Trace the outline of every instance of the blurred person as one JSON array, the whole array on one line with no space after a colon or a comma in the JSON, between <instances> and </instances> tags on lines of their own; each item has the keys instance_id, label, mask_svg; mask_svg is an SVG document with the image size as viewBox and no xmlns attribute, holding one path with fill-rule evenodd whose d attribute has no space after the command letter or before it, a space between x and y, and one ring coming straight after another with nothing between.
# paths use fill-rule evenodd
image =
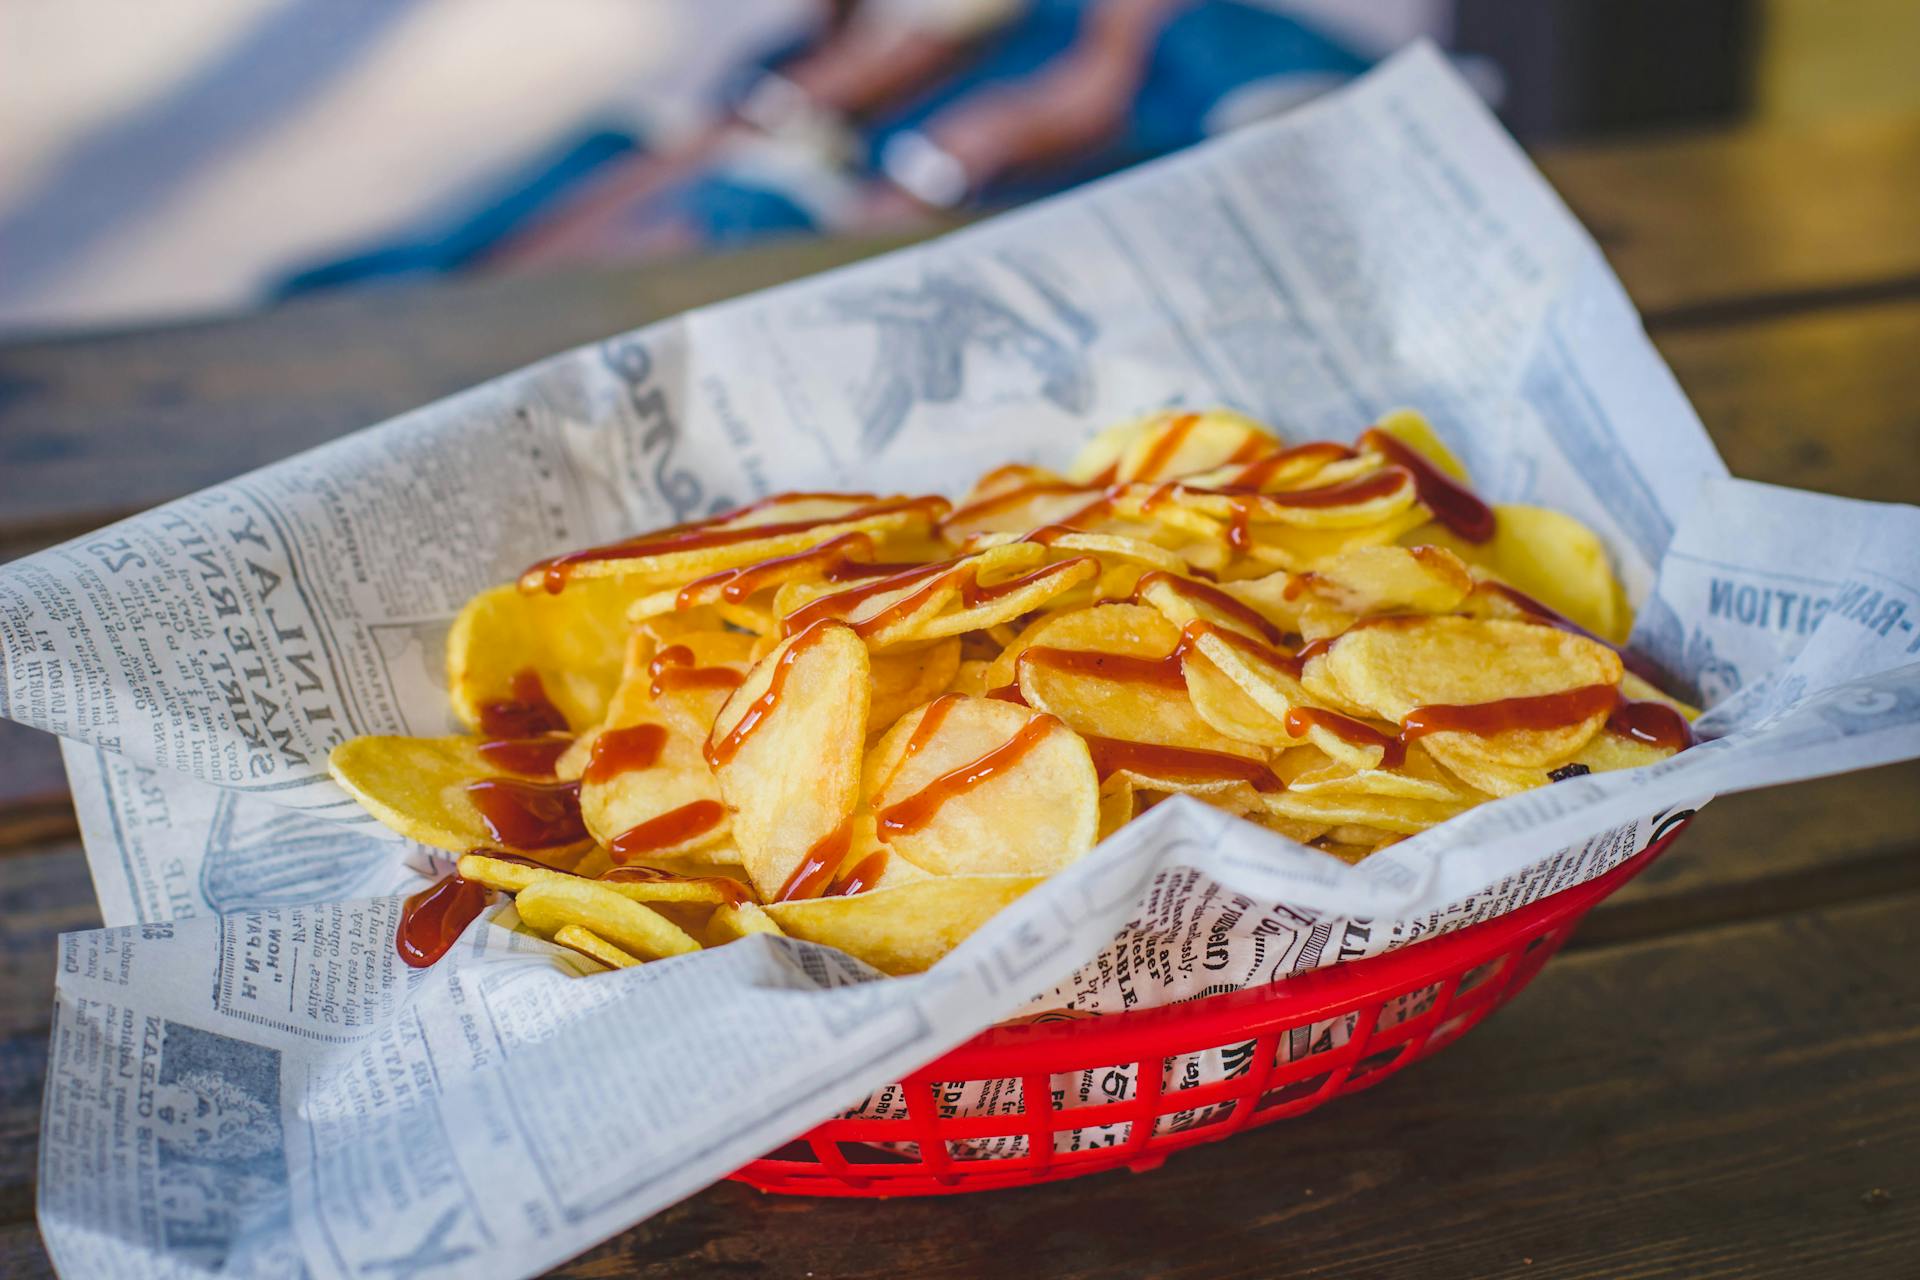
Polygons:
<instances>
[{"instance_id":1,"label":"blurred person","mask_svg":"<svg viewBox=\"0 0 1920 1280\"><path fill-rule=\"evenodd\" d=\"M887 232L1047 193L1269 113L1360 72L1378 55L1416 35L1445 35L1447 0L728 0L577 0L535 7L518 0L205 0L191 7L82 3L0 5L0 101L13 125L0 139L0 325L40 328L210 310L373 279L636 258L725 247L777 235Z\"/></svg>"}]
</instances>

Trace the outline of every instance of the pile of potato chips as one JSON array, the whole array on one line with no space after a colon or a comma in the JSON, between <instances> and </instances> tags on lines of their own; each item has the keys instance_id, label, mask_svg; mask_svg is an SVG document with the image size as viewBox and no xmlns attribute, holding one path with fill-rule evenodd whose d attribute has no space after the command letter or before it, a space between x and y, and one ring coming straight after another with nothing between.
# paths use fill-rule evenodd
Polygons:
<instances>
[{"instance_id":1,"label":"pile of potato chips","mask_svg":"<svg viewBox=\"0 0 1920 1280\"><path fill-rule=\"evenodd\" d=\"M829 943L894 974L924 969L1015 897L1166 796L1183 793L1351 862L1485 801L1575 774L1648 764L1686 746L1691 713L1622 666L1630 613L1596 536L1569 517L1535 507L1484 507L1422 418L1397 412L1348 445L1289 446L1235 412L1161 413L1102 434L1064 476L1018 464L984 475L965 498L803 493L778 495L724 516L557 558L471 600L451 629L447 666L453 710L471 733L447 738L360 737L333 751L332 774L379 819L412 840L458 853L460 882L515 894L519 923L610 967L622 967L766 931ZM402 953L427 963L467 924L430 891L414 904L416 939Z\"/></svg>"}]
</instances>

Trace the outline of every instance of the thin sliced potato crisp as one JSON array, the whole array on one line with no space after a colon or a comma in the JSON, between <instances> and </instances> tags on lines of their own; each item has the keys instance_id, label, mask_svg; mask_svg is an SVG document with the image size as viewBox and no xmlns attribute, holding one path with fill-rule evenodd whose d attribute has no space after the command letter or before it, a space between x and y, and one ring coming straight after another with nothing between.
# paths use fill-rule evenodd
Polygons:
<instances>
[{"instance_id":1,"label":"thin sliced potato crisp","mask_svg":"<svg viewBox=\"0 0 1920 1280\"><path fill-rule=\"evenodd\" d=\"M870 661L866 647L851 627L831 620L817 623L789 639L759 661L719 713L704 751L732 817L732 833L750 880L764 901L776 900L789 889L788 881L812 858L838 860L846 852L840 834L850 823L856 806L871 695Z\"/></svg>"},{"instance_id":2,"label":"thin sliced potato crisp","mask_svg":"<svg viewBox=\"0 0 1920 1280\"><path fill-rule=\"evenodd\" d=\"M454 853L485 846L541 855L541 859L564 864L591 844L581 816L577 786L510 775L480 753L485 740L465 737L419 738L365 735L339 744L329 755L329 772L369 813L406 838Z\"/></svg>"},{"instance_id":3,"label":"thin sliced potato crisp","mask_svg":"<svg viewBox=\"0 0 1920 1280\"><path fill-rule=\"evenodd\" d=\"M965 875L942 877L856 895L772 903L765 910L788 936L832 946L892 976L920 972L929 968L994 915L1037 884L1044 877L1016 875Z\"/></svg>"},{"instance_id":4,"label":"thin sliced potato crisp","mask_svg":"<svg viewBox=\"0 0 1920 1280\"><path fill-rule=\"evenodd\" d=\"M333 775L388 827L460 857L460 910L495 890L517 895L520 924L613 968L769 933L834 945L892 974L923 971L1007 903L1171 796L1180 794L1351 863L1494 797L1665 759L1691 744L1694 710L1628 672L1616 647L1633 617L1600 538L1568 515L1533 507L1488 507L1429 421L1403 409L1341 441L1290 442L1234 410L1166 408L1102 432L1063 473L1021 461L986 472L956 505L939 496L799 493L547 561L468 602L448 637L447 670L454 713L487 737L353 739L331 755ZM431 962L403 925L401 955Z\"/></svg>"},{"instance_id":5,"label":"thin sliced potato crisp","mask_svg":"<svg viewBox=\"0 0 1920 1280\"><path fill-rule=\"evenodd\" d=\"M596 882L576 877L540 879L519 891L514 901L520 917L527 926L550 937L568 924L581 927L640 959L657 959L699 951L700 943L659 913Z\"/></svg>"},{"instance_id":6,"label":"thin sliced potato crisp","mask_svg":"<svg viewBox=\"0 0 1920 1280\"><path fill-rule=\"evenodd\" d=\"M875 813L879 836L899 855L927 871L944 876L984 873L1048 874L1072 863L1093 846L1099 823L1098 781L1085 742L1053 718L1004 701L948 695L901 719L868 756L865 767L866 800Z\"/></svg>"}]
</instances>

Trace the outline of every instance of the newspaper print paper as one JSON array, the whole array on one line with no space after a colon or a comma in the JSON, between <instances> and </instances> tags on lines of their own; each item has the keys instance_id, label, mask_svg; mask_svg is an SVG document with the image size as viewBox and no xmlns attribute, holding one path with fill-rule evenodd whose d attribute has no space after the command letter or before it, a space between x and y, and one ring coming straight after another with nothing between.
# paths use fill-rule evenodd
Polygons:
<instances>
[{"instance_id":1,"label":"newspaper print paper","mask_svg":"<svg viewBox=\"0 0 1920 1280\"><path fill-rule=\"evenodd\" d=\"M1420 48L1306 110L923 248L700 312L578 351L0 569L0 713L62 734L108 929L63 937L42 1140L40 1224L64 1276L530 1275L659 1210L841 1109L889 1107L885 1083L1022 1007L1104 1008L1172 999L1362 955L1504 910L1605 870L1708 795L1920 755L1916 512L1731 482L1591 241L1435 52ZM1013 458L1058 462L1102 425L1167 403L1240 406L1297 438L1344 437L1401 403L1426 410L1491 498L1559 506L1597 527L1643 612L1639 641L1714 704L1716 740L1652 769L1576 779L1485 806L1351 868L1194 803L1167 802L1010 908L925 976L883 981L835 952L769 938L577 982L579 962L538 939L480 925L434 970L407 970L391 946L399 898L428 860L363 817L324 775L326 749L350 733L445 730L439 643L459 603L545 553L715 511L785 487L957 490L978 469ZM1230 914L1225 968L1183 959Z\"/></svg>"}]
</instances>

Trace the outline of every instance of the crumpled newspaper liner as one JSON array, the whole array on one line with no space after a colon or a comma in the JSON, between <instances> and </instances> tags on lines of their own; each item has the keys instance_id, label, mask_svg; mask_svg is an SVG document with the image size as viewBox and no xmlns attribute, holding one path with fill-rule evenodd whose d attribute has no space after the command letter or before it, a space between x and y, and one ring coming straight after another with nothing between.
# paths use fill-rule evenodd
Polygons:
<instances>
[{"instance_id":1,"label":"crumpled newspaper liner","mask_svg":"<svg viewBox=\"0 0 1920 1280\"><path fill-rule=\"evenodd\" d=\"M64 1275L359 1275L401 1264L422 1275L507 1276L536 1272L653 1213L848 1107L888 1107L883 1086L1022 1008L1081 1010L1165 1002L1378 951L1498 913L1604 871L1644 844L1653 823L1710 795L1920 755L1919 512L1732 482L1592 243L1438 55L1423 47L1305 110L924 247L609 339L0 569L0 713L63 734L90 862L111 928L62 938L38 1198L43 1237ZM689 518L788 487L951 491L1008 459L1058 462L1100 427L1165 403L1241 406L1296 438L1346 438L1396 404L1424 409L1491 499L1556 506L1600 531L1641 614L1634 642L1709 704L1704 744L1649 769L1583 777L1482 806L1351 867L1183 798L1164 803L1002 913L927 974L886 981L830 950L766 937L577 982L582 964L548 942L478 927L434 970L406 970L391 945L406 857L324 774L326 748L352 732L440 732L448 721L438 653L460 602L547 553ZM1186 942L1221 933L1226 967L1184 960ZM1128 1084L1058 1080L1067 1095Z\"/></svg>"}]
</instances>

